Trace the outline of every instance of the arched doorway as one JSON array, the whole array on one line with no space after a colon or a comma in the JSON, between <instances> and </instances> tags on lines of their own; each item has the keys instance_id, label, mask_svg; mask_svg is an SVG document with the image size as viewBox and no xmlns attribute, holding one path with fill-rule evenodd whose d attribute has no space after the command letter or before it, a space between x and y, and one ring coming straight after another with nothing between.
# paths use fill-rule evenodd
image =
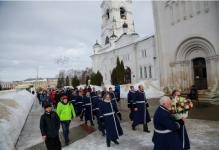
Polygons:
<instances>
[{"instance_id":1,"label":"arched doorway","mask_svg":"<svg viewBox=\"0 0 219 150\"><path fill-rule=\"evenodd\" d=\"M194 83L196 86L198 90L207 89L207 78L206 63L205 59L200 57L201 58L196 58L192 60L193 64L194 79Z\"/></svg>"},{"instance_id":2,"label":"arched doorway","mask_svg":"<svg viewBox=\"0 0 219 150\"><path fill-rule=\"evenodd\" d=\"M216 55L216 52L214 47L207 39L200 37L192 37L183 41L178 47L176 53L176 58L174 63L173 64L173 74L175 78L174 79L175 82L173 82L174 86L178 87L185 90L191 87L192 84L196 85L199 90L211 88L211 84L214 77L211 76L214 71L212 68L211 63L211 58Z\"/></svg>"},{"instance_id":3,"label":"arched doorway","mask_svg":"<svg viewBox=\"0 0 219 150\"><path fill-rule=\"evenodd\" d=\"M125 82L126 84L131 83L131 69L128 67L126 67L125 72Z\"/></svg>"}]
</instances>

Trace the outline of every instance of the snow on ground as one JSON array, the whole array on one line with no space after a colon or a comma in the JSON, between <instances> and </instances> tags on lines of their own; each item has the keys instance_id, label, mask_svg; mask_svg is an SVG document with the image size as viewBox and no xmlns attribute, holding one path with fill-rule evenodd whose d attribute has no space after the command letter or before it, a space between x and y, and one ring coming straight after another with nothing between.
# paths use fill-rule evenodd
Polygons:
<instances>
[{"instance_id":1,"label":"snow on ground","mask_svg":"<svg viewBox=\"0 0 219 150\"><path fill-rule=\"evenodd\" d=\"M30 109L33 103L35 96L34 96L25 90L20 91L10 90L12 91L2 92L1 91L0 98L0 145L0 149L5 150L10 150L14 149L14 146L20 133L22 129Z\"/></svg>"},{"instance_id":2,"label":"snow on ground","mask_svg":"<svg viewBox=\"0 0 219 150\"><path fill-rule=\"evenodd\" d=\"M120 85L120 97L123 98L127 98L127 95L130 89L130 86L133 85L137 91L139 85L142 84L144 86L147 99L148 98L158 98L164 95L164 94L161 90L160 92L159 85L159 81L157 80L144 80L146 81L141 81L138 83L134 84L130 84ZM95 87L96 91L100 90L101 92L103 88L104 87L98 86L91 85L91 88ZM115 89L115 86L113 85L105 85L103 86L107 88L108 90L110 86L111 87L114 89ZM77 87L79 88L83 88L87 85L81 85L79 86Z\"/></svg>"},{"instance_id":3,"label":"snow on ground","mask_svg":"<svg viewBox=\"0 0 219 150\"><path fill-rule=\"evenodd\" d=\"M120 145L116 145L113 143L111 143L111 147L109 148L106 147L105 137L101 136L100 132L98 131L95 132L80 140L79 140L72 144L62 149L65 150L70 150L74 149L87 150L85 149L94 150L116 150L120 149L127 150L143 150L147 149L148 150L152 150L153 148L152 138L153 132L149 133L146 133L142 131L142 126L137 127L139 128L135 131L131 130L130 123L122 123L122 126L124 131L124 135L120 137L119 141ZM217 121L210 121L191 119L186 120L186 125L187 129L190 139L191 146L191 150L217 150L219 146L219 122ZM151 131L153 130L152 123L149 123L149 128Z\"/></svg>"},{"instance_id":4,"label":"snow on ground","mask_svg":"<svg viewBox=\"0 0 219 150\"><path fill-rule=\"evenodd\" d=\"M158 98L164 95L164 94L161 90L160 92L159 85L159 81L155 80L157 81L151 80L152 81L148 80L144 80L146 81L142 81L136 84L133 84L133 85L137 91L139 85L143 85L144 86L144 90L146 94L146 98ZM121 98L127 98L127 95L130 89L131 84L127 84L125 85L121 85L120 90L121 90L120 95Z\"/></svg>"}]
</instances>

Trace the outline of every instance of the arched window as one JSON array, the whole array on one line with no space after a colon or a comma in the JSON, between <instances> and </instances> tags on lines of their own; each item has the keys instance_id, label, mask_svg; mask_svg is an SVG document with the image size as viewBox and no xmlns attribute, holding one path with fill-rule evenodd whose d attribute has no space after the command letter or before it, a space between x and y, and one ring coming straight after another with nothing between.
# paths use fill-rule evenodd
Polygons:
<instances>
[{"instance_id":1,"label":"arched window","mask_svg":"<svg viewBox=\"0 0 219 150\"><path fill-rule=\"evenodd\" d=\"M106 15L107 21L110 17L110 13L108 8L106 11Z\"/></svg>"},{"instance_id":2,"label":"arched window","mask_svg":"<svg viewBox=\"0 0 219 150\"><path fill-rule=\"evenodd\" d=\"M149 78L152 78L152 66L149 66Z\"/></svg>"},{"instance_id":3,"label":"arched window","mask_svg":"<svg viewBox=\"0 0 219 150\"><path fill-rule=\"evenodd\" d=\"M126 84L131 83L131 69L128 67L126 67L125 72L125 82Z\"/></svg>"},{"instance_id":4,"label":"arched window","mask_svg":"<svg viewBox=\"0 0 219 150\"><path fill-rule=\"evenodd\" d=\"M105 40L105 45L109 43L109 37L107 36Z\"/></svg>"},{"instance_id":5,"label":"arched window","mask_svg":"<svg viewBox=\"0 0 219 150\"><path fill-rule=\"evenodd\" d=\"M147 68L148 67L144 66L144 77L147 78Z\"/></svg>"},{"instance_id":6,"label":"arched window","mask_svg":"<svg viewBox=\"0 0 219 150\"><path fill-rule=\"evenodd\" d=\"M142 80L143 76L143 71L141 65L140 67L140 77Z\"/></svg>"},{"instance_id":7,"label":"arched window","mask_svg":"<svg viewBox=\"0 0 219 150\"><path fill-rule=\"evenodd\" d=\"M126 10L122 7L120 7L120 18L122 19L126 19Z\"/></svg>"}]
</instances>

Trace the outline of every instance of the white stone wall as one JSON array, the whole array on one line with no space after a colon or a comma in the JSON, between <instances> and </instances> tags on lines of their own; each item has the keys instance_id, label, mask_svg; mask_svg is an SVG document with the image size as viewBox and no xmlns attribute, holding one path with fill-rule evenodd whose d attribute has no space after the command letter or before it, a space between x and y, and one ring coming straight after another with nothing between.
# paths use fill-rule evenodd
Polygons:
<instances>
[{"instance_id":1,"label":"white stone wall","mask_svg":"<svg viewBox=\"0 0 219 150\"><path fill-rule=\"evenodd\" d=\"M102 12L102 16L101 35L101 45L105 45L105 40L107 36L109 37L113 34L113 30L117 37L120 37L124 32L122 26L124 23L124 22L128 24L128 28L127 33L131 33L134 32L133 16L132 11L132 4L131 0L126 0L114 1L111 0L107 1L103 1L101 5ZM125 19L121 19L120 16L120 7L122 7L126 10L127 14L127 18ZM111 18L107 19L106 12L108 8L109 10L110 17ZM117 22L113 22L113 17L114 19Z\"/></svg>"},{"instance_id":2,"label":"white stone wall","mask_svg":"<svg viewBox=\"0 0 219 150\"><path fill-rule=\"evenodd\" d=\"M130 67L131 71L132 83L135 83L140 81L141 80L153 80L158 79L158 73L154 70L158 68L155 65L155 61L157 61L156 56L154 42L154 36L147 38L138 41L131 44L122 45L122 43L114 43L120 45L115 45L115 47L114 48L105 50L103 53L98 53L91 56L93 64L93 71L95 72L99 70L103 76L104 84L110 84L111 82L111 72L116 65L116 60L118 56L124 63L125 68L126 66ZM142 73L142 78L140 75L140 67L142 67L143 68ZM145 76L145 72L144 67L146 67L147 73L147 77ZM151 79L150 76L149 71L149 67L151 67ZM125 35L128 36L130 35Z\"/></svg>"},{"instance_id":3,"label":"white stone wall","mask_svg":"<svg viewBox=\"0 0 219 150\"><path fill-rule=\"evenodd\" d=\"M155 33L156 44L156 48L159 53L159 57L161 85L162 87L179 85L185 88L193 84L192 68L191 59L198 57L204 57L207 62L207 69L208 83L209 87L213 87L214 81L217 80L218 74L219 73L215 71L218 69L219 49L219 2L213 1L167 1L163 2L159 1L153 1L153 7L156 35ZM182 48L182 44L186 43L186 41L190 41L189 45L193 46L197 45L198 46L204 46L201 48L196 50L192 47L190 47L192 51L187 51L187 54L181 54L186 57L184 59L179 57L183 62L179 62L178 57ZM172 81L173 73L178 73L177 77L179 80ZM217 69L215 70L211 69L211 67ZM208 47L210 44L210 48ZM189 46L187 47L189 50ZM215 66L211 65L214 64Z\"/></svg>"}]
</instances>

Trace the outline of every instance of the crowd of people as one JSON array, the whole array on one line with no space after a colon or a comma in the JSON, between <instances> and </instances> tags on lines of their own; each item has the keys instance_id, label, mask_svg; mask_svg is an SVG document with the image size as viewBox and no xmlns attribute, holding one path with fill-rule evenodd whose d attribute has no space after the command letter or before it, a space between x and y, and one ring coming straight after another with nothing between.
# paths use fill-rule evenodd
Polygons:
<instances>
[{"instance_id":1,"label":"crowd of people","mask_svg":"<svg viewBox=\"0 0 219 150\"><path fill-rule=\"evenodd\" d=\"M37 92L37 96L39 100L40 105L45 109L45 113L41 116L40 125L41 132L46 144L47 149L60 149L61 147L59 138L58 134L59 126L62 126L64 140L66 145L70 144L69 143L69 128L71 120L78 116L87 126L88 122L89 122L91 126L94 126L94 120L96 120L97 125L103 136L106 136L106 143L109 148L112 140L116 145L120 143L116 140L124 133L120 125L120 121L122 120L122 116L118 108L117 104L120 100L120 98L116 92L111 88L108 89L104 88L103 91L97 91L93 88L87 87L89 88L71 89L69 88L60 90L56 89L45 90L40 92ZM61 124L57 124L57 115L60 123ZM54 133L52 134L47 134L47 130L49 130L49 133ZM53 121L49 122L47 121L52 119L54 119Z\"/></svg>"},{"instance_id":2,"label":"crowd of people","mask_svg":"<svg viewBox=\"0 0 219 150\"><path fill-rule=\"evenodd\" d=\"M123 135L123 130L120 124L122 116L118 106L120 99L117 93L111 88L107 89L105 88L101 91L97 91L93 88L88 87L83 89L61 89L63 90L51 89L48 91L43 91L37 94L40 103L45 110L45 113L41 116L40 125L41 132L46 144L48 150L60 150L61 146L58 132L61 124L62 127L64 140L67 146L69 143L69 127L71 120L77 117L87 125L94 126L96 120L97 127L101 134L106 137L106 146L110 148L111 142L119 145L118 138ZM156 111L153 119L154 127L153 141L155 150L185 150L190 149L190 145L188 135L184 123L184 119L176 120L171 113L171 98L165 96L160 99L160 105ZM129 117L132 122L131 129L136 131L136 126L143 124L143 131L149 133L150 131L147 124L151 121L151 118L148 109L149 105L145 94L143 85L139 85L136 91L133 86L130 86L130 90L127 96L128 104L130 111ZM172 96L180 96L180 91L175 90Z\"/></svg>"}]
</instances>

